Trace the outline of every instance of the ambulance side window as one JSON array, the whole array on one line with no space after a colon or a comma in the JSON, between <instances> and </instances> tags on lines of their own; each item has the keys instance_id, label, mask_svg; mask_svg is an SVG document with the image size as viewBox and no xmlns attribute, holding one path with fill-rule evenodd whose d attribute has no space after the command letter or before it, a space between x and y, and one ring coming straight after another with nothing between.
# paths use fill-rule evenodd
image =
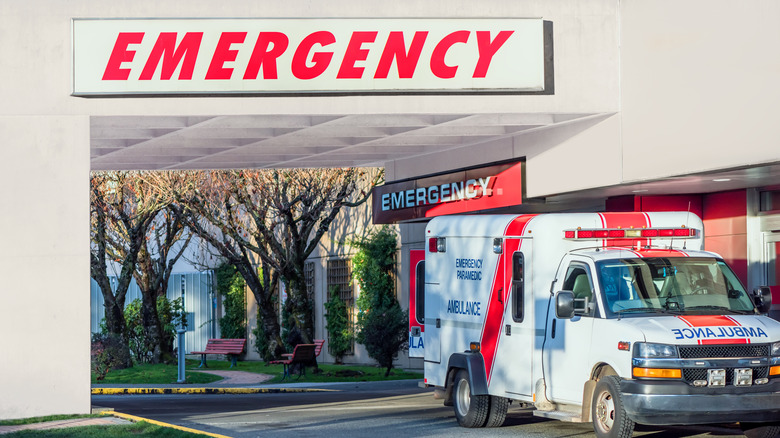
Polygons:
<instances>
[{"instance_id":1,"label":"ambulance side window","mask_svg":"<svg viewBox=\"0 0 780 438\"><path fill-rule=\"evenodd\" d=\"M424 324L424 304L425 296L424 292L425 278L425 260L419 262L416 266L415 302L416 322L421 325Z\"/></svg>"},{"instance_id":2,"label":"ambulance side window","mask_svg":"<svg viewBox=\"0 0 780 438\"><path fill-rule=\"evenodd\" d=\"M588 309L579 307L582 299L587 298L592 304L593 300L593 283L589 267L583 263L573 262L569 267L567 271L563 286L563 290L572 291L576 300L581 299L575 302L575 314L590 316L592 312Z\"/></svg>"},{"instance_id":3,"label":"ambulance side window","mask_svg":"<svg viewBox=\"0 0 780 438\"><path fill-rule=\"evenodd\" d=\"M513 253L512 262L512 291L512 314L514 322L522 322L524 317L524 310L523 306L524 296L524 258L523 253L519 252Z\"/></svg>"}]
</instances>

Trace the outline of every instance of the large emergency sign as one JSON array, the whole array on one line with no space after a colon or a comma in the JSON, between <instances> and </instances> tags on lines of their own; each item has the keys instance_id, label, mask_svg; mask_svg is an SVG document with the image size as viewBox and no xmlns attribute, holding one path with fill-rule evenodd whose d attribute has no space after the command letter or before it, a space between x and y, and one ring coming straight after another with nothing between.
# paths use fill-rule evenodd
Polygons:
<instances>
[{"instance_id":1,"label":"large emergency sign","mask_svg":"<svg viewBox=\"0 0 780 438\"><path fill-rule=\"evenodd\" d=\"M75 19L73 25L74 95L129 94L274 93L323 92L456 91L460 92L483 91L537 92L544 90L544 52L543 21L539 19L360 19Z\"/></svg>"}]
</instances>

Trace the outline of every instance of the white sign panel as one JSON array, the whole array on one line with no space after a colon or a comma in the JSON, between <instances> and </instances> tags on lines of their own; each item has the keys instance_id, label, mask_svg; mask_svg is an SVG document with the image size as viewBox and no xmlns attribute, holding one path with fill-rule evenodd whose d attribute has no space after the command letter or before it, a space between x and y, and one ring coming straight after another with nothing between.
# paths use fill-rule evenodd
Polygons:
<instances>
[{"instance_id":1,"label":"white sign panel","mask_svg":"<svg viewBox=\"0 0 780 438\"><path fill-rule=\"evenodd\" d=\"M450 92L528 92L544 90L543 19L73 19L74 96L138 94L154 95L203 94Z\"/></svg>"}]
</instances>

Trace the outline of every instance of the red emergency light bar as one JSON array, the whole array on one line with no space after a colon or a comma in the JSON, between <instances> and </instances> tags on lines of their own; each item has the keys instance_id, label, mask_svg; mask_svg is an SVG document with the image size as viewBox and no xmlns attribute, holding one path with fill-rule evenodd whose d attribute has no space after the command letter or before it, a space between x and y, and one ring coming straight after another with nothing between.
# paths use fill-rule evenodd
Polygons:
<instances>
[{"instance_id":1,"label":"red emergency light bar","mask_svg":"<svg viewBox=\"0 0 780 438\"><path fill-rule=\"evenodd\" d=\"M579 228L575 230L564 230L564 239L577 240L602 239L641 239L664 238L694 238L698 236L698 230L691 228L682 227L678 228L619 228L597 229L585 229Z\"/></svg>"}]
</instances>

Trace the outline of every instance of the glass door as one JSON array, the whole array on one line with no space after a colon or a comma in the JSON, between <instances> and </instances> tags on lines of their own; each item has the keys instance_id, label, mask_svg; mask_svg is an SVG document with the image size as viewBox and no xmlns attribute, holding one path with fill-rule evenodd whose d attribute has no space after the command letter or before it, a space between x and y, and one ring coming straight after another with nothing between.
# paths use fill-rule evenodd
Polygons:
<instances>
[{"instance_id":1,"label":"glass door","mask_svg":"<svg viewBox=\"0 0 780 438\"><path fill-rule=\"evenodd\" d=\"M765 284L769 286L771 290L773 299L772 309L769 315L775 319L780 320L780 256L780 232L768 232L764 234L764 252Z\"/></svg>"}]
</instances>

